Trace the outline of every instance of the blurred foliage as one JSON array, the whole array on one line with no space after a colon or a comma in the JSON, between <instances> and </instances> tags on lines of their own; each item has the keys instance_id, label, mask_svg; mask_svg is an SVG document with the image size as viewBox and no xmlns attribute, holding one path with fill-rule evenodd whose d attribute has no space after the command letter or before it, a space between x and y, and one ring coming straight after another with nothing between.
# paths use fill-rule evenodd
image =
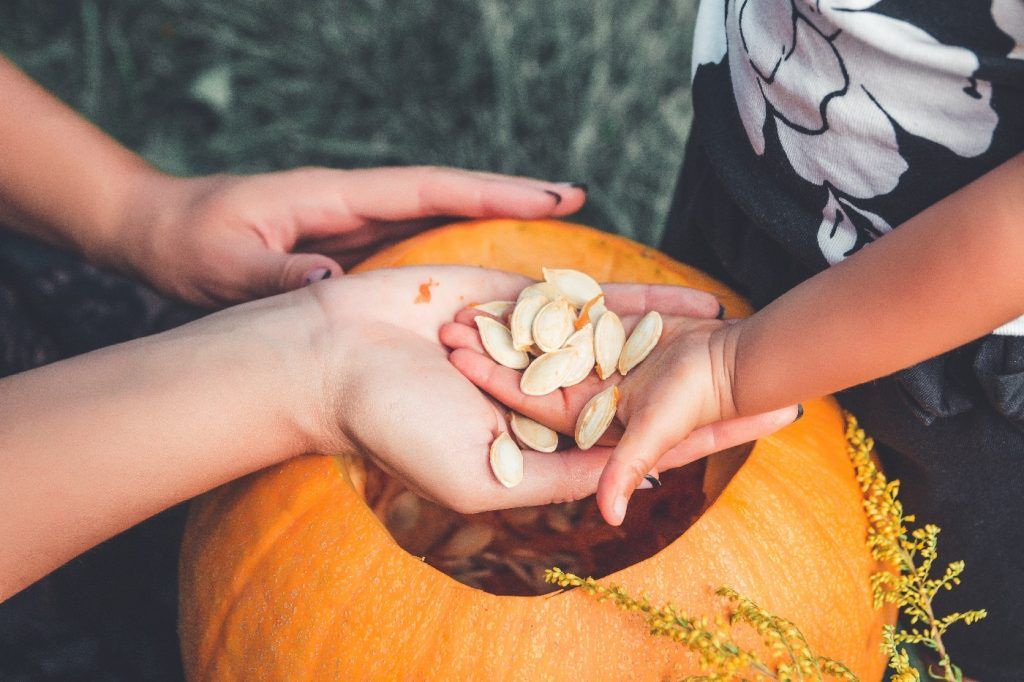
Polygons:
<instances>
[{"instance_id":1,"label":"blurred foliage","mask_svg":"<svg viewBox=\"0 0 1024 682\"><path fill-rule=\"evenodd\" d=\"M548 2L537 0L302 0L290 3L266 0L5 0L0 5L0 50L75 108L159 166L173 173L248 172L310 164L346 167L394 164L444 164L589 183L590 203L580 220L653 243L659 236L690 123L689 56L695 0L664 0Z\"/></svg>"}]
</instances>

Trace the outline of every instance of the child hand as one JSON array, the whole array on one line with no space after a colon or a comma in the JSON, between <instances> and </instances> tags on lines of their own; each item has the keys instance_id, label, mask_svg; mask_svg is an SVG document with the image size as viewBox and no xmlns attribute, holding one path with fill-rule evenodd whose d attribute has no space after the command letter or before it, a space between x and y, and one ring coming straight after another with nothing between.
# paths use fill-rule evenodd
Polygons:
<instances>
[{"instance_id":1,"label":"child hand","mask_svg":"<svg viewBox=\"0 0 1024 682\"><path fill-rule=\"evenodd\" d=\"M463 311L441 331L442 342L454 349L449 360L472 382L507 406L569 436L573 433L577 416L591 397L611 384L619 385L618 422L611 425L599 444L614 446L598 483L597 498L605 520L614 525L621 524L630 496L647 475L686 464L701 457L764 436L791 423L797 415L797 406L751 416L737 416L732 400L730 377L733 367L727 332L730 323L715 320L710 310L695 310L691 303L694 292L676 287L659 287L677 292L647 306L663 312L664 332L654 351L624 378L617 373L604 382L593 375L580 384L540 397L525 396L519 389L520 372L500 366L484 354L472 322L475 311ZM616 300L616 285L604 285L609 308L622 313L627 332L635 325L642 310L622 310ZM598 447L588 452L604 453Z\"/></svg>"},{"instance_id":2,"label":"child hand","mask_svg":"<svg viewBox=\"0 0 1024 682\"><path fill-rule=\"evenodd\" d=\"M204 307L214 307L284 292L343 272L342 267L356 262L378 249L430 226L428 219L458 216L536 218L567 215L579 209L585 200L584 190L565 184L444 168L412 167L344 171L312 167L245 177L222 175L191 179L152 174L139 183L116 238L101 259L135 273L167 293Z\"/></svg>"}]
</instances>

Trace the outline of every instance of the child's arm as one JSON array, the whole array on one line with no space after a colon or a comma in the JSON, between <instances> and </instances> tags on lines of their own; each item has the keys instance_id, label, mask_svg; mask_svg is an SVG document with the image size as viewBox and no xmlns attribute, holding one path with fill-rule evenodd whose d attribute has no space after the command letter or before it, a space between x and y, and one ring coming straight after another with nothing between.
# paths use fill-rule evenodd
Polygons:
<instances>
[{"instance_id":1,"label":"child's arm","mask_svg":"<svg viewBox=\"0 0 1024 682\"><path fill-rule=\"evenodd\" d=\"M843 262L806 281L752 317L721 332L731 378L732 409L742 415L812 396L824 395L886 375L976 339L1024 313L1024 155L1020 155L929 208Z\"/></svg>"},{"instance_id":2,"label":"child's arm","mask_svg":"<svg viewBox=\"0 0 1024 682\"><path fill-rule=\"evenodd\" d=\"M0 224L80 252L95 263L123 270L146 280L163 291L200 305L217 306L291 290L364 257L373 250L430 225L422 219L443 216L540 218L566 215L579 209L586 197L579 186L440 168L400 168L351 171L311 168L245 177L224 175L184 179L162 174L76 114L0 56Z\"/></svg>"},{"instance_id":3,"label":"child's arm","mask_svg":"<svg viewBox=\"0 0 1024 682\"><path fill-rule=\"evenodd\" d=\"M626 431L603 474L597 498L609 522L620 523L639 471L648 471L668 448L695 427L738 415L747 415L833 392L886 375L976 339L1024 313L1024 157L1018 156L939 202L839 264L806 281L748 319L709 330L706 325L693 337L662 348L662 354L675 353L660 377L640 372L624 381L621 417L627 424ZM703 379L683 374L703 358L708 370Z\"/></svg>"},{"instance_id":4,"label":"child's arm","mask_svg":"<svg viewBox=\"0 0 1024 682\"><path fill-rule=\"evenodd\" d=\"M790 422L796 412L785 406L884 376L978 338L1024 313L1024 158L1022 154L949 196L839 264L812 277L748 319L725 322L666 316L663 338L652 354L619 383L621 395L617 416L627 426L599 481L598 502L607 521L620 524L632 492L647 472L675 467L746 438L754 438ZM601 383L587 382L542 398L525 397L518 389L517 373L499 367L473 349L472 336L463 332L454 336L452 361L471 380L499 400L563 432Z\"/></svg>"}]
</instances>

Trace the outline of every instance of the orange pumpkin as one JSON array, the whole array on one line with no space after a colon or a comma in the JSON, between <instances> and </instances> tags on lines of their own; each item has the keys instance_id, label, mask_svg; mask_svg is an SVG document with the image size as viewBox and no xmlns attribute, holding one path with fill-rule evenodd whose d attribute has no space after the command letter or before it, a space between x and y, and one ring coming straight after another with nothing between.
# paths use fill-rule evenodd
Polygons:
<instances>
[{"instance_id":1,"label":"orange pumpkin","mask_svg":"<svg viewBox=\"0 0 1024 682\"><path fill-rule=\"evenodd\" d=\"M217 489L194 503L181 554L180 627L184 662L190 680L400 679L567 680L669 679L699 672L679 644L650 636L641 620L573 590L553 596L497 596L459 583L401 549L361 498L357 463L324 456L299 458ZM769 610L798 624L817 653L843 661L864 680L880 680L885 665L879 649L882 624L892 621L892 612L873 609L868 576L877 569L865 546L866 521L846 449L843 416L833 399L807 402L803 420L759 441L733 475L719 457L710 457L706 484L722 492L689 529L657 554L606 577L636 594L647 593L655 602L670 601L694 616L722 613L722 602L712 594L719 585L731 586ZM498 221L465 222L418 235L369 259L359 270L417 264L463 263L492 267L539 277L541 265L582 269L602 281L642 281L686 285L715 293L732 316L750 313L746 303L717 281L635 242L580 226L552 221Z\"/></svg>"}]
</instances>

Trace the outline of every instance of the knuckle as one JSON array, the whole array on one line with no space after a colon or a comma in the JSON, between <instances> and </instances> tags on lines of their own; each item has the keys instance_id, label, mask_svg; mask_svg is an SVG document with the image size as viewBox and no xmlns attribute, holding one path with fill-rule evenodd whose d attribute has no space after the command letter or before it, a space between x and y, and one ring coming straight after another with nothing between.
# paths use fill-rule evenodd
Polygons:
<instances>
[{"instance_id":1,"label":"knuckle","mask_svg":"<svg viewBox=\"0 0 1024 682\"><path fill-rule=\"evenodd\" d=\"M626 471L632 476L634 480L638 481L644 477L649 472L653 465L641 459L633 459L626 463Z\"/></svg>"}]
</instances>

